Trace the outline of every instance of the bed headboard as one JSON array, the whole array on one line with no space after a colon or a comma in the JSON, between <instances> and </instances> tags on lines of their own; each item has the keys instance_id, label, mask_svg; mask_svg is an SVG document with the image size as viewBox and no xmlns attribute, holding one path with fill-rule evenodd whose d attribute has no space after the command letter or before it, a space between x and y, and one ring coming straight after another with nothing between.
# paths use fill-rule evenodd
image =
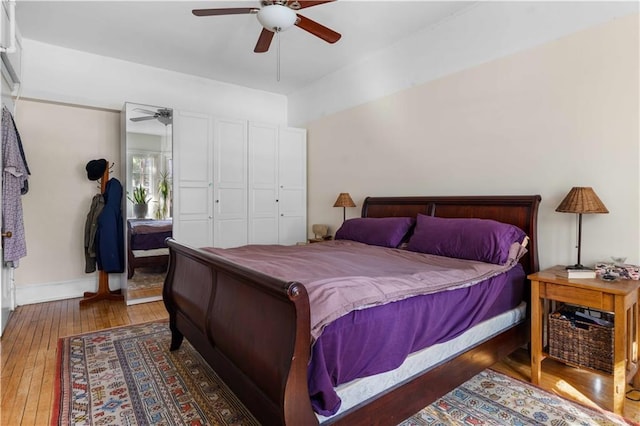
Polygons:
<instances>
[{"instance_id":1,"label":"bed headboard","mask_svg":"<svg viewBox=\"0 0 640 426\"><path fill-rule=\"evenodd\" d=\"M362 217L416 217L418 213L428 215L450 218L472 218L491 219L517 226L525 232L530 240L527 247L528 253L520 260L527 274L537 272L539 268L537 246L537 211L541 199L540 195L527 195L523 196L432 196L384 197L367 197L362 205Z\"/></svg>"}]
</instances>

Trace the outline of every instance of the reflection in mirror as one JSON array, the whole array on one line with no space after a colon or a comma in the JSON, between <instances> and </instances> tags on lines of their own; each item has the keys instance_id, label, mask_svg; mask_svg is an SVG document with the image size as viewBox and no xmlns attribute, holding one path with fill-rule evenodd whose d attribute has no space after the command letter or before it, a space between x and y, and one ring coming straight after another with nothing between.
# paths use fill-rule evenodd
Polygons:
<instances>
[{"instance_id":1,"label":"reflection in mirror","mask_svg":"<svg viewBox=\"0 0 640 426\"><path fill-rule=\"evenodd\" d=\"M146 302L161 299L164 280L168 263L168 251L164 240L172 235L172 109L131 103L125 103L123 122L125 132L123 151L126 155L126 207L125 245L127 257L126 303L131 304Z\"/></svg>"}]
</instances>

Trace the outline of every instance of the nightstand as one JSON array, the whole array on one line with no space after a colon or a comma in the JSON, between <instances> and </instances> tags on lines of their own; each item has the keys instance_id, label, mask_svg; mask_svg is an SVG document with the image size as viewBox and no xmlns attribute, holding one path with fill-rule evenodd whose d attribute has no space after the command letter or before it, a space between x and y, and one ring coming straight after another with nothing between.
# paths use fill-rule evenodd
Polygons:
<instances>
[{"instance_id":1,"label":"nightstand","mask_svg":"<svg viewBox=\"0 0 640 426\"><path fill-rule=\"evenodd\" d=\"M626 383L633 381L635 388L640 382L638 375L638 344L639 340L638 319L638 289L640 285L638 281L621 280L614 282L606 282L599 279L568 279L556 275L564 266L557 266L528 276L531 282L531 383L539 385L541 377L541 365L543 360L550 356L546 351L547 347L543 338L548 335L548 319L550 300L614 313L613 380L612 411L622 415L624 404Z\"/></svg>"},{"instance_id":2,"label":"nightstand","mask_svg":"<svg viewBox=\"0 0 640 426\"><path fill-rule=\"evenodd\" d=\"M327 236L329 237L321 238L314 238L308 239L308 243L314 243L328 241L332 240L333 237L331 236Z\"/></svg>"}]
</instances>

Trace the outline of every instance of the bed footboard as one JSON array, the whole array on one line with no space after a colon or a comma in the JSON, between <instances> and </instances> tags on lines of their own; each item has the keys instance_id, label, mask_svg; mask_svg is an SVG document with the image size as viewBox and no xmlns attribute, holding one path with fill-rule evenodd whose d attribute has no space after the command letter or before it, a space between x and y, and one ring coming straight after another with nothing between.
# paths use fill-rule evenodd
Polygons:
<instances>
[{"instance_id":1,"label":"bed footboard","mask_svg":"<svg viewBox=\"0 0 640 426\"><path fill-rule=\"evenodd\" d=\"M317 425L317 420L311 408L307 384L307 365L310 354L310 325L309 302L305 287L299 283L283 281L239 266L212 254L180 244L171 239L166 239L170 250L169 268L163 291L164 303L169 313L172 336L171 350L177 349L185 336L203 356L216 372L262 424Z\"/></svg>"}]
</instances>

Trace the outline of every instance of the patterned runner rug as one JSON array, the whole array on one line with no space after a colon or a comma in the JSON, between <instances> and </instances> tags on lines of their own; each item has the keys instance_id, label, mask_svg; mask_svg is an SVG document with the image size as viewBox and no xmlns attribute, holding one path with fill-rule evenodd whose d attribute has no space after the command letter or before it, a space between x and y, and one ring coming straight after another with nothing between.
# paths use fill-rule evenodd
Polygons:
<instances>
[{"instance_id":1,"label":"patterned runner rug","mask_svg":"<svg viewBox=\"0 0 640 426\"><path fill-rule=\"evenodd\" d=\"M55 397L52 419L52 425L92 424L97 425L254 425L258 423L186 340L179 351L169 352L170 334L167 321L122 327L63 338L59 342ZM634 424L606 411L596 411L566 400L531 385L490 370L486 370L404 422L401 426L418 425L605 425Z\"/></svg>"}]
</instances>

